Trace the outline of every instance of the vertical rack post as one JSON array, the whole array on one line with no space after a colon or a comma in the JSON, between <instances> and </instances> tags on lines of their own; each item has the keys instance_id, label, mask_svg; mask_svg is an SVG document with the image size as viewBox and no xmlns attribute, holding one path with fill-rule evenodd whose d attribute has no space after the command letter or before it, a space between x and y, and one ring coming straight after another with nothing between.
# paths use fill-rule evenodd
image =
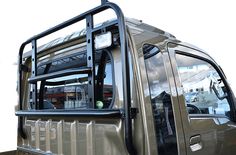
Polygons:
<instances>
[{"instance_id":1,"label":"vertical rack post","mask_svg":"<svg viewBox=\"0 0 236 155\"><path fill-rule=\"evenodd\" d=\"M37 76L37 43L35 39L34 40L33 39L31 43L32 45L32 64L31 77L33 77ZM37 82L33 84L32 85L32 105L37 107L35 108L38 109L39 109L39 107L37 103Z\"/></svg>"},{"instance_id":2,"label":"vertical rack post","mask_svg":"<svg viewBox=\"0 0 236 155\"><path fill-rule=\"evenodd\" d=\"M89 108L95 108L95 89L94 91L95 83L95 70L94 59L94 55L93 48L94 50L93 43L93 35L92 31L93 27L93 18L91 14L90 14L86 16L86 26L87 34L86 32L87 49L87 67L91 67L92 69L92 70L88 75L88 92L89 104Z\"/></svg>"},{"instance_id":3,"label":"vertical rack post","mask_svg":"<svg viewBox=\"0 0 236 155\"><path fill-rule=\"evenodd\" d=\"M133 144L132 128L131 107L130 87L129 74L129 62L127 50L127 43L125 22L123 14L121 9L117 5L113 3L109 3L108 0L101 0L101 5L95 8L80 15L70 19L35 36L29 39L21 45L19 53L19 65L22 66L22 56L24 48L27 44L32 43L32 60L33 58L32 65L32 77L37 76L37 49L36 40L44 37L84 19L86 19L87 31L86 37L87 41L87 66L92 69L92 73L88 73L88 77L89 85L88 83L89 104L90 102L89 108L95 108L95 95L94 91L95 85L95 65L93 37L94 30L93 27L93 15L94 15L107 9L111 9L115 11L117 18L121 44L121 55L123 61L122 65L123 77L123 83L124 89L123 87L124 100L125 120L124 118L125 126L125 141L127 149L130 155L136 154L135 148ZM19 69L19 104L20 110L23 110L23 99L22 94L23 96L22 89L22 70ZM24 129L24 118L20 116L19 119L19 132L24 140L26 136ZM34 90L32 94L33 103L37 103L37 82L32 84Z\"/></svg>"},{"instance_id":4,"label":"vertical rack post","mask_svg":"<svg viewBox=\"0 0 236 155\"><path fill-rule=\"evenodd\" d=\"M102 5L108 2L108 0L101 0L101 5Z\"/></svg>"}]
</instances>

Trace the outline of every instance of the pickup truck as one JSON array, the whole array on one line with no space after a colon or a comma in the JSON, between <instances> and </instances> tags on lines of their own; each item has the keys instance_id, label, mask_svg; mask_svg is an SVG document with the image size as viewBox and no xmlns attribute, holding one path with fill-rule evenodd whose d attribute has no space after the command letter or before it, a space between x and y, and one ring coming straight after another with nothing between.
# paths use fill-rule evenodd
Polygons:
<instances>
[{"instance_id":1,"label":"pickup truck","mask_svg":"<svg viewBox=\"0 0 236 155\"><path fill-rule=\"evenodd\" d=\"M169 33L135 19L125 18L119 6L106 0L102 0L101 5L34 36L22 43L19 51L18 76L18 87L19 101L16 113L18 117L18 134L17 155L35 154L82 155L123 155L127 154L135 155L236 155L236 122L235 97L220 66L214 60L211 56L199 48L190 44L182 42ZM80 31L52 41L42 46L37 46L38 40L78 22L85 22ZM93 21L94 16L108 9L115 11L116 18L95 25ZM24 49L27 44L32 44L32 49L26 53Z\"/></svg>"}]
</instances>

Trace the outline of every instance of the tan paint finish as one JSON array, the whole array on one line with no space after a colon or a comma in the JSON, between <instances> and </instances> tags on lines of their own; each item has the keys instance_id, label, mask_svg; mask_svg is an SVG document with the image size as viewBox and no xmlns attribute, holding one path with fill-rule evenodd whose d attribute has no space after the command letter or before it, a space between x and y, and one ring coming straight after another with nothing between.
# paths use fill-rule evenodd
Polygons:
<instances>
[{"instance_id":1,"label":"tan paint finish","mask_svg":"<svg viewBox=\"0 0 236 155\"><path fill-rule=\"evenodd\" d=\"M181 85L176 68L176 64L174 56L174 51L178 42L171 34L137 21L127 21L129 38L129 52L132 65L132 70L131 74L133 78L131 80L132 90L131 94L132 98L132 107L138 108L138 113L136 117L133 121L133 138L135 147L139 155L153 155L158 153L157 146L150 96L142 49L143 43L149 43L158 46L161 50L165 63L165 68L171 92L171 99L174 113L177 139L178 151L178 155L194 155L203 154L211 155L216 154L223 155L228 155L235 154L236 150L236 144L235 140L236 134L236 124L233 122L224 118L189 118L185 107L183 95L181 92ZM123 155L127 154L124 138L124 123L122 119L108 119L104 120L96 118L70 118L53 117L49 118L25 118L25 122L24 126L28 138L24 140L18 135L18 154L22 155L39 153L43 154L45 153L63 155ZM123 98L121 61L119 48L115 48L112 52L114 61L115 87L116 92L114 100L114 108L123 108ZM52 51L44 51L47 53L58 51L65 52L69 51L74 52L84 50L83 38L78 41L73 41L77 43L68 47L64 45L55 49L49 49ZM202 151L191 152L189 145L189 139L196 134L200 134L203 145ZM26 103L28 102L28 81L29 73L24 75L23 90L24 94L23 98L25 111L29 108ZM31 66L30 61L30 57L26 61L26 66ZM170 42L175 42L177 44L166 45ZM205 53L197 52L201 57ZM204 56L208 59L212 59L206 55ZM46 56L42 52L41 56ZM77 45L82 43L83 45Z\"/></svg>"}]
</instances>

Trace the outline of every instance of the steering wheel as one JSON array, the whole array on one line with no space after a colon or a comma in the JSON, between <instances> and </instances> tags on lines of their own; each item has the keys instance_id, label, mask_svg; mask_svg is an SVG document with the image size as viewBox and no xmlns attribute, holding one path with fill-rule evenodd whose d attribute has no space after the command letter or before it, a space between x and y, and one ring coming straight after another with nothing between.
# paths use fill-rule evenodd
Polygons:
<instances>
[{"instance_id":1,"label":"steering wheel","mask_svg":"<svg viewBox=\"0 0 236 155\"><path fill-rule=\"evenodd\" d=\"M189 114L201 114L202 113L200 109L196 106L192 104L187 104L187 107L192 108L194 111L194 113L190 113L189 111Z\"/></svg>"}]
</instances>

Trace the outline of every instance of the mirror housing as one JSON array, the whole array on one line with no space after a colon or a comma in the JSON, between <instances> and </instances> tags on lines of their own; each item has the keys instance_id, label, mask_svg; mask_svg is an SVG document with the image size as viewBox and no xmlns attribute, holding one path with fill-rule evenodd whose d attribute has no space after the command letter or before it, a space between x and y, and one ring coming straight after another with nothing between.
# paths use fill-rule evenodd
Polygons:
<instances>
[{"instance_id":1,"label":"mirror housing","mask_svg":"<svg viewBox=\"0 0 236 155\"><path fill-rule=\"evenodd\" d=\"M221 82L221 80L219 80L215 81L211 80L210 87L211 90L213 90L219 100L221 100L225 99L228 95L226 91L226 90L225 86L221 86L219 85Z\"/></svg>"}]
</instances>

